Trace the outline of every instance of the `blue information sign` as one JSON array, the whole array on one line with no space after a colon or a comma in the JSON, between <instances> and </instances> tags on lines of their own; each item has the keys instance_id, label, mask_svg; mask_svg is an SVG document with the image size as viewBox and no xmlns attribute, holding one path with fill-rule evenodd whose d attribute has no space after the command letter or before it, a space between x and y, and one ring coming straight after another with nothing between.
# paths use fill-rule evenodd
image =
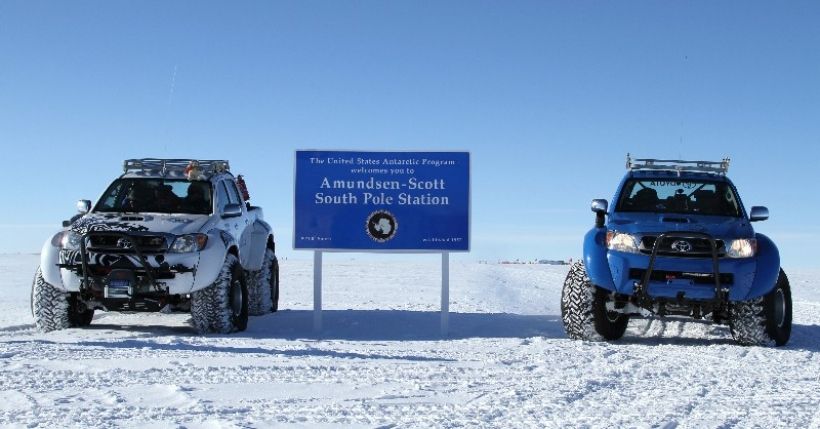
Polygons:
<instances>
[{"instance_id":1,"label":"blue information sign","mask_svg":"<svg viewBox=\"0 0 820 429\"><path fill-rule=\"evenodd\" d=\"M470 160L468 152L388 152L314 151L296 151L294 249L322 250L405 251L469 251L470 179Z\"/></svg>"}]
</instances>

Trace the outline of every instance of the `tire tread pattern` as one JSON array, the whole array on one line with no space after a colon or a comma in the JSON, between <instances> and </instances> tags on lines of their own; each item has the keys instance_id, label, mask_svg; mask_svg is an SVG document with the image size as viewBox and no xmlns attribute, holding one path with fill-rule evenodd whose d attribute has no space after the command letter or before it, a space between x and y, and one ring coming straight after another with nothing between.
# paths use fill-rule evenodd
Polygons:
<instances>
[{"instance_id":1,"label":"tire tread pattern","mask_svg":"<svg viewBox=\"0 0 820 429\"><path fill-rule=\"evenodd\" d=\"M69 308L68 293L58 289L44 280L41 269L38 266L33 282L32 289L32 311L36 328L41 332L48 332L65 329L72 327L71 319L69 316Z\"/></svg>"},{"instance_id":2,"label":"tire tread pattern","mask_svg":"<svg viewBox=\"0 0 820 429\"><path fill-rule=\"evenodd\" d=\"M248 277L249 305L249 314L253 316L263 315L275 310L275 293L274 275L279 273L275 268L278 268L276 257L271 249L266 249L261 269L257 271L248 271Z\"/></svg>"},{"instance_id":3,"label":"tire tread pattern","mask_svg":"<svg viewBox=\"0 0 820 429\"><path fill-rule=\"evenodd\" d=\"M240 261L232 254L228 254L217 278L212 285L193 293L191 303L191 314L194 327L202 334L209 333L226 334L244 329L240 326L236 326L232 318L230 302L230 289L234 272L243 272L236 269Z\"/></svg>"},{"instance_id":4,"label":"tire tread pattern","mask_svg":"<svg viewBox=\"0 0 820 429\"><path fill-rule=\"evenodd\" d=\"M731 304L730 325L730 331L732 336L737 343L747 346L765 346L769 347L786 345L790 335L792 319L792 307L790 286L785 273L781 268L775 288L767 295L750 300ZM772 300L778 289L782 290L785 296L787 308L786 323L782 329L775 326Z\"/></svg>"},{"instance_id":5,"label":"tire tread pattern","mask_svg":"<svg viewBox=\"0 0 820 429\"><path fill-rule=\"evenodd\" d=\"M572 265L566 277L562 292L561 303L561 313L565 331L568 337L577 340L601 341L605 339L595 330L594 315L595 288L591 283L583 263L579 261Z\"/></svg>"}]
</instances>

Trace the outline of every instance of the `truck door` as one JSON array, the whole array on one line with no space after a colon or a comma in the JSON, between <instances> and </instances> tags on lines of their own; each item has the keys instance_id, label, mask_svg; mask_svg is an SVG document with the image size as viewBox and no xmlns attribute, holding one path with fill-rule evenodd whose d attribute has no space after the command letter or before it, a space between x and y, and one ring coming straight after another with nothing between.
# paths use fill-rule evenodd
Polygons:
<instances>
[{"instance_id":1,"label":"truck door","mask_svg":"<svg viewBox=\"0 0 820 429\"><path fill-rule=\"evenodd\" d=\"M247 259L250 255L251 241L250 217L247 211L247 207L242 199L237 187L234 181L230 179L226 179L222 182L227 189L229 198L231 203L240 205L242 209L242 216L234 218L234 222L235 239L239 245L240 251L241 262L243 266L247 265Z\"/></svg>"},{"instance_id":2,"label":"truck door","mask_svg":"<svg viewBox=\"0 0 820 429\"><path fill-rule=\"evenodd\" d=\"M235 204L231 199L230 193L226 185L226 180L221 180L216 184L217 204L219 208L220 219L219 223L220 229L230 234L234 241L239 245L241 233L240 224L242 221L243 216L233 217L224 217L223 213L226 207L230 204Z\"/></svg>"}]
</instances>

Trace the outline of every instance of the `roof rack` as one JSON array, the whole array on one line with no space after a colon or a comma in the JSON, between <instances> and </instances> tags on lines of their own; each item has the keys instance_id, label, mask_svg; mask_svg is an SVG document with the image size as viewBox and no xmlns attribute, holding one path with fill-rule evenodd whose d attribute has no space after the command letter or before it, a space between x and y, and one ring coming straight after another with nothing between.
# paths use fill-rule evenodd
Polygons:
<instances>
[{"instance_id":1,"label":"roof rack","mask_svg":"<svg viewBox=\"0 0 820 429\"><path fill-rule=\"evenodd\" d=\"M677 172L679 176L682 171L693 172L715 173L724 175L728 172L730 161L728 157L724 158L720 161L696 161L676 160L654 159L633 159L628 152L626 165L627 169L632 171L639 170L672 171Z\"/></svg>"},{"instance_id":2,"label":"roof rack","mask_svg":"<svg viewBox=\"0 0 820 429\"><path fill-rule=\"evenodd\" d=\"M184 175L186 169L192 161L197 162L203 173L210 175L229 171L230 168L228 160L206 160L184 159L166 159L144 158L142 159L129 159L124 161L123 166L124 173L132 172L153 175L160 175L164 177L172 173L171 175Z\"/></svg>"}]
</instances>

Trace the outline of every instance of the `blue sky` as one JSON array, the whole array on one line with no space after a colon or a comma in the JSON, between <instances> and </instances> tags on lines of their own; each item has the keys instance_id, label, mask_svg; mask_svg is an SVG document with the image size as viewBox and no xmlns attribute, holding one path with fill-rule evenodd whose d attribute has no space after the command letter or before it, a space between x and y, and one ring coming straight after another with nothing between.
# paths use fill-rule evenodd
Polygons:
<instances>
[{"instance_id":1,"label":"blue sky","mask_svg":"<svg viewBox=\"0 0 820 429\"><path fill-rule=\"evenodd\" d=\"M579 256L582 235L594 222L588 203L595 197L610 198L624 171L624 155L707 159L732 158L731 174L746 205L768 205L772 217L757 228L779 242L785 266L818 267L820 162L820 2L803 2L508 2L370 1L218 2L106 1L50 2L0 1L0 137L7 180L0 215L0 252L33 252L73 211L77 198L96 198L120 171L122 159L133 157L229 158L235 171L246 175L254 203L263 206L286 256L309 257L291 250L294 149L470 150L473 164L473 252L461 258L566 258Z\"/></svg>"}]
</instances>

